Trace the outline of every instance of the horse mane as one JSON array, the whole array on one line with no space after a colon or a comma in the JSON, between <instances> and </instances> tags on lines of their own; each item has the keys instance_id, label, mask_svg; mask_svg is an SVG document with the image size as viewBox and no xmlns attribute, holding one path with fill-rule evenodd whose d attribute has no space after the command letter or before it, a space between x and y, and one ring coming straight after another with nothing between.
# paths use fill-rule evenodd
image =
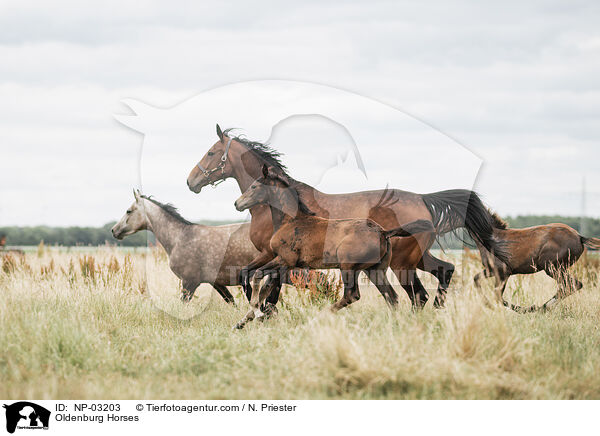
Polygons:
<instances>
[{"instance_id":1,"label":"horse mane","mask_svg":"<svg viewBox=\"0 0 600 436\"><path fill-rule=\"evenodd\" d=\"M298 192L295 188L291 188L296 192L296 195L298 203L299 210L303 213L310 216L314 216L317 214L314 212L302 201Z\"/></svg>"},{"instance_id":2,"label":"horse mane","mask_svg":"<svg viewBox=\"0 0 600 436\"><path fill-rule=\"evenodd\" d=\"M296 188L297 182L292 185L281 175L277 174L273 178L280 181L286 188L291 190L294 194L296 198L299 210L303 213L307 215L314 216L317 214L311 210L301 198L300 194Z\"/></svg>"},{"instance_id":3,"label":"horse mane","mask_svg":"<svg viewBox=\"0 0 600 436\"><path fill-rule=\"evenodd\" d=\"M492 217L494 227L500 229L507 229L508 227L508 223L503 219L495 212L492 211L488 209L489 212Z\"/></svg>"},{"instance_id":4,"label":"horse mane","mask_svg":"<svg viewBox=\"0 0 600 436\"><path fill-rule=\"evenodd\" d=\"M252 141L246 138L243 135L233 136L228 135L235 128L230 128L223 131L223 134L242 144L246 148L253 153L268 165L276 168L282 172L285 175L289 177L287 168L281 160L282 153L274 149L267 144L256 141Z\"/></svg>"},{"instance_id":5,"label":"horse mane","mask_svg":"<svg viewBox=\"0 0 600 436\"><path fill-rule=\"evenodd\" d=\"M166 213L180 222L184 224L191 225L195 224L182 217L175 206L169 203L162 203L155 199L151 196L141 195L141 197L153 203L163 209Z\"/></svg>"}]
</instances>

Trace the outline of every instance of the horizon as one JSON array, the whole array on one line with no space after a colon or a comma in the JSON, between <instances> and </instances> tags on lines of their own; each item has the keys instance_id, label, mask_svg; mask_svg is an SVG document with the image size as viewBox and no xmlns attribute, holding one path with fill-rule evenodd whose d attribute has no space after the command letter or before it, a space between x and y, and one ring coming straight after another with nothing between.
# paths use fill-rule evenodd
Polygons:
<instances>
[{"instance_id":1,"label":"horizon","mask_svg":"<svg viewBox=\"0 0 600 436\"><path fill-rule=\"evenodd\" d=\"M91 229L99 229L116 224L119 220L116 219L97 226L91 225L58 225L36 224L22 226L16 225L0 225L0 229L15 228L23 229L26 228L47 228L66 229L70 228ZM600 221L600 217L596 217L572 215L540 214L519 214L515 215L500 215L501 219L516 220L524 218L557 218L565 220L581 220L582 218L593 221ZM205 219L190 219L184 216L184 218L189 220L192 224L209 225L221 225L241 223L249 223L250 219L238 221L226 219L221 220Z\"/></svg>"}]
</instances>

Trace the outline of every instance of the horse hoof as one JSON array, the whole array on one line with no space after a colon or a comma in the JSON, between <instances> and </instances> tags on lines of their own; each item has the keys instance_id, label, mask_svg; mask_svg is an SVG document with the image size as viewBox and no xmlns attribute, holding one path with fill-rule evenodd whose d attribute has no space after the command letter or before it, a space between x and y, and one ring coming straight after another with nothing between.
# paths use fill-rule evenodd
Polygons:
<instances>
[{"instance_id":1,"label":"horse hoof","mask_svg":"<svg viewBox=\"0 0 600 436\"><path fill-rule=\"evenodd\" d=\"M443 309L445 307L445 303L444 301L440 301L436 299L434 302L433 307L436 309Z\"/></svg>"},{"instance_id":2,"label":"horse hoof","mask_svg":"<svg viewBox=\"0 0 600 436\"><path fill-rule=\"evenodd\" d=\"M232 329L233 330L240 330L244 328L245 327L245 323L241 322L237 322Z\"/></svg>"},{"instance_id":3,"label":"horse hoof","mask_svg":"<svg viewBox=\"0 0 600 436\"><path fill-rule=\"evenodd\" d=\"M278 310L277 308L274 304L270 303L266 302L262 311L265 315L260 318L267 319L265 318L270 318L277 315L278 314Z\"/></svg>"},{"instance_id":4,"label":"horse hoof","mask_svg":"<svg viewBox=\"0 0 600 436\"><path fill-rule=\"evenodd\" d=\"M182 294L180 298L180 299L182 303L189 303L191 300L191 295L187 294Z\"/></svg>"}]
</instances>

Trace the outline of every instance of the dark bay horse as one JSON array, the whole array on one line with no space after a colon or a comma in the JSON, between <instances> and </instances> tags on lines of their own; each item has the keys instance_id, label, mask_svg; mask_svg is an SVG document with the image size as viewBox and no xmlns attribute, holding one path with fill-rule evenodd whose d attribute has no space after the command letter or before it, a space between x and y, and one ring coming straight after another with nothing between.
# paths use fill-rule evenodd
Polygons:
<instances>
[{"instance_id":1,"label":"dark bay horse","mask_svg":"<svg viewBox=\"0 0 600 436\"><path fill-rule=\"evenodd\" d=\"M435 231L432 222L425 220L418 220L387 231L370 219L329 219L315 216L301 200L295 188L289 185L287 179L265 164L263 168L263 177L254 182L235 202L236 209L242 211L260 204L266 205L270 208L274 233L270 240L270 245L275 258L260 267L255 272L250 301L250 312L235 326L242 329L247 322L255 318L264 318L265 314L259 309L267 297L268 288L259 289L260 278L266 272L284 275L289 269L298 267L314 269L340 269L344 286L344 292L342 298L331 306L334 313L359 299L358 274L362 271L366 273L390 306L397 307L398 297L385 275L392 255L391 237L407 237L418 233Z\"/></svg>"},{"instance_id":2,"label":"dark bay horse","mask_svg":"<svg viewBox=\"0 0 600 436\"><path fill-rule=\"evenodd\" d=\"M217 125L218 140L191 171L187 180L188 188L198 194L205 185L215 185L230 177L235 179L242 193L257 179L261 177L263 164L271 166L290 182L305 204L318 216L331 219L354 218L369 218L388 230L419 219L432 221L439 235L465 226L471 236L500 258L505 259L503 248L493 237L492 217L475 192L461 189L424 194L419 194L395 189L367 191L345 194L327 194L290 177L280 159L280 154L264 144L232 136ZM427 293L414 271L418 268L433 274L439 281L438 293L435 300L436 305L442 305L455 266L432 256L428 251L436 238L436 232L432 231L407 238L397 238L392 241L393 252L390 267L408 294L414 306L421 307L427 302ZM250 209L251 217L251 239L261 254L248 266L252 270L261 266L273 259L273 253L269 244L273 231L270 209L265 205L256 205ZM281 284L280 280L269 277L265 284L271 292L267 300L274 305L277 301ZM244 282L247 298L252 295L248 276Z\"/></svg>"},{"instance_id":3,"label":"dark bay horse","mask_svg":"<svg viewBox=\"0 0 600 436\"><path fill-rule=\"evenodd\" d=\"M518 312L529 312L550 307L574 291L583 288L582 283L571 275L567 269L579 260L586 247L593 250L600 250L600 239L581 236L576 230L565 224L555 223L519 229L508 228L508 224L493 212L494 224L494 236L499 240L505 241L508 252L508 258L506 262L501 261L494 256L480 243L476 241L485 269L474 277L475 284L479 286L482 277L495 277L497 298L506 306ZM510 276L517 274L531 274L543 271L558 283L559 290L556 295L543 305L539 307L533 306L526 308L510 304L503 300L503 294Z\"/></svg>"}]
</instances>

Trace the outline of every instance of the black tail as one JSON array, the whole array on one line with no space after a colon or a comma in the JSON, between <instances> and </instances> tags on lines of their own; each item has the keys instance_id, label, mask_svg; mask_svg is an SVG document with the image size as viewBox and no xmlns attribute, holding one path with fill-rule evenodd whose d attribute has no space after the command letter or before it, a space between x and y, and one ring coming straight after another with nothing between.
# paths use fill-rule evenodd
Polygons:
<instances>
[{"instance_id":1,"label":"black tail","mask_svg":"<svg viewBox=\"0 0 600 436\"><path fill-rule=\"evenodd\" d=\"M580 239L582 244L586 246L589 250L600 250L600 239L598 238L588 238L580 235Z\"/></svg>"},{"instance_id":2,"label":"black tail","mask_svg":"<svg viewBox=\"0 0 600 436\"><path fill-rule=\"evenodd\" d=\"M473 239L479 242L503 262L508 262L508 251L504 242L496 240L493 236L494 221L490 212L484 205L476 192L463 189L454 189L422 195L423 200L432 215L434 224L439 234L446 233L464 227Z\"/></svg>"},{"instance_id":3,"label":"black tail","mask_svg":"<svg viewBox=\"0 0 600 436\"><path fill-rule=\"evenodd\" d=\"M425 232L435 232L435 229L430 221L426 220L417 220L412 222L411 222L404 225L384 232L385 237L404 237L411 236L414 234Z\"/></svg>"}]
</instances>

